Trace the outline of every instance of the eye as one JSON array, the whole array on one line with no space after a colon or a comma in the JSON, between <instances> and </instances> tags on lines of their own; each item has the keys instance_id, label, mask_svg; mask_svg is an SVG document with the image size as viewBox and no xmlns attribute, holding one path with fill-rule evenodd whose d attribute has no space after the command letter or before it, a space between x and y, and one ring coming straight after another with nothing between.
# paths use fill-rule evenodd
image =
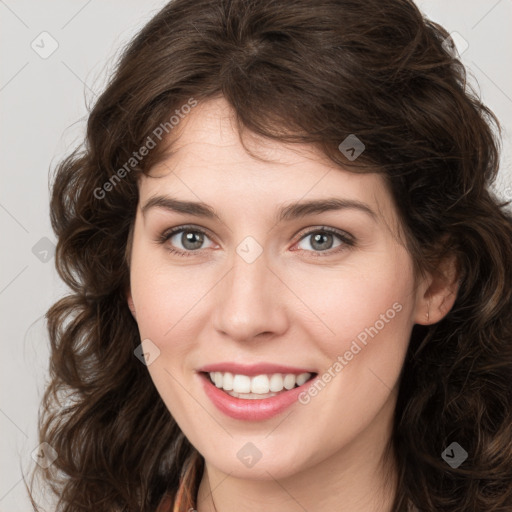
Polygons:
<instances>
[{"instance_id":1,"label":"eye","mask_svg":"<svg viewBox=\"0 0 512 512\"><path fill-rule=\"evenodd\" d=\"M343 231L327 227L321 227L303 234L297 245L299 249L311 253L313 257L322 256L326 256L338 253L356 244L352 235ZM205 241L210 239L207 233L202 229L192 226L182 226L165 231L159 235L155 242L166 246L168 252L182 256L192 256L204 249L203 245ZM301 244L306 245L301 247Z\"/></svg>"},{"instance_id":2,"label":"eye","mask_svg":"<svg viewBox=\"0 0 512 512\"><path fill-rule=\"evenodd\" d=\"M327 227L323 227L314 231L310 231L301 237L298 246L301 250L305 250L309 252L318 253L327 252L328 255L340 252L346 249L346 248L354 245L354 238L346 232ZM303 247L299 247L302 242L307 242ZM315 256L323 256L323 254L315 254ZM336 245L336 237L339 241Z\"/></svg>"},{"instance_id":3,"label":"eye","mask_svg":"<svg viewBox=\"0 0 512 512\"><path fill-rule=\"evenodd\" d=\"M210 239L205 231L191 226L183 226L163 232L156 241L162 244L169 242L168 251L172 253L187 256L193 255L194 252L198 252L205 247L202 247L206 239Z\"/></svg>"}]
</instances>

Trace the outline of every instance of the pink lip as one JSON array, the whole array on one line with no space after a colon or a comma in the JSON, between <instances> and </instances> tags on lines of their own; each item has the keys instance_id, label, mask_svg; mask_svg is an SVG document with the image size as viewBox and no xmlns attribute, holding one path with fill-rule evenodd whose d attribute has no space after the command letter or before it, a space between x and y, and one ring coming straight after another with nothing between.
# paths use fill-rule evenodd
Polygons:
<instances>
[{"instance_id":1,"label":"pink lip","mask_svg":"<svg viewBox=\"0 0 512 512\"><path fill-rule=\"evenodd\" d=\"M244 399L233 397L228 394L214 385L207 374L203 373L198 373L199 377L202 381L203 388L206 394L217 408L223 413L232 418L240 420L253 421L260 421L268 419L279 414L298 400L299 395L307 389L314 381L318 375L300 386L287 391L283 391L272 397L264 399Z\"/></svg>"},{"instance_id":2,"label":"pink lip","mask_svg":"<svg viewBox=\"0 0 512 512\"><path fill-rule=\"evenodd\" d=\"M201 367L197 371L206 373L218 371L219 372L229 372L235 374L240 374L250 376L255 376L265 374L281 373L284 374L293 374L298 375L302 373L318 373L314 370L308 369L302 369L294 367L285 366L268 363L262 363L247 365L231 362L222 362L220 363L212 364Z\"/></svg>"}]
</instances>

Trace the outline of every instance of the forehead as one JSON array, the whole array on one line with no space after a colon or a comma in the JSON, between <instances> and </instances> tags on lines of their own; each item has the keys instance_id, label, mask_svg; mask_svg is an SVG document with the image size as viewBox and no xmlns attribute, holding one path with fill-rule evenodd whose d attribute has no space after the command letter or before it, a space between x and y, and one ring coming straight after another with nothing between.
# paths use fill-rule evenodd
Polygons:
<instances>
[{"instance_id":1,"label":"forehead","mask_svg":"<svg viewBox=\"0 0 512 512\"><path fill-rule=\"evenodd\" d=\"M200 103L175 127L168 137L171 149L170 155L152 168L149 177L143 176L140 185L141 202L155 195L168 193L185 199L217 205L241 200L245 208L259 207L310 199L330 198L334 196L361 201L373 205L373 211L383 212L390 218L394 217L394 209L388 188L383 177L376 173L357 173L344 170L330 161L315 148L307 144L286 144L275 140L265 139L247 131L243 133L244 148L237 130L233 110L223 97Z\"/></svg>"}]
</instances>

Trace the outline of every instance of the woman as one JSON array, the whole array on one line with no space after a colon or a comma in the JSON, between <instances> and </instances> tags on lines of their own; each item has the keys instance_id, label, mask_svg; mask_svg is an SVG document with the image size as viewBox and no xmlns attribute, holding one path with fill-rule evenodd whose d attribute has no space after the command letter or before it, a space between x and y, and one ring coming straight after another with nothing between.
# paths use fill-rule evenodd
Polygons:
<instances>
[{"instance_id":1,"label":"woman","mask_svg":"<svg viewBox=\"0 0 512 512\"><path fill-rule=\"evenodd\" d=\"M73 293L55 304L47 313L52 350L51 381L45 395L39 436L59 455L43 473L59 495L58 510L219 511L233 510L448 511L504 511L512 508L512 326L512 217L489 190L499 167L498 143L493 134L494 115L466 88L463 67L450 48L447 31L423 17L413 3L406 0L355 2L175 0L156 15L126 48L112 79L89 116L86 145L59 164L52 190L51 216L58 243L55 265Z\"/></svg>"}]
</instances>

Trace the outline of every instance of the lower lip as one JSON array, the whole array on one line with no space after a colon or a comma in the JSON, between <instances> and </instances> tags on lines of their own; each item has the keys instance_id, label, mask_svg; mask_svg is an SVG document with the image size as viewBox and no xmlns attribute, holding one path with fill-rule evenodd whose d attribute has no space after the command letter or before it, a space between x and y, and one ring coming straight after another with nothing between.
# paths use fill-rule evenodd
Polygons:
<instances>
[{"instance_id":1,"label":"lower lip","mask_svg":"<svg viewBox=\"0 0 512 512\"><path fill-rule=\"evenodd\" d=\"M199 373L206 394L217 408L229 417L240 420L253 421L262 421L274 417L282 412L298 400L298 396L310 386L317 376L314 377L302 385L269 398L261 399L244 399L233 397L215 386L211 381L209 377L202 373Z\"/></svg>"}]
</instances>

